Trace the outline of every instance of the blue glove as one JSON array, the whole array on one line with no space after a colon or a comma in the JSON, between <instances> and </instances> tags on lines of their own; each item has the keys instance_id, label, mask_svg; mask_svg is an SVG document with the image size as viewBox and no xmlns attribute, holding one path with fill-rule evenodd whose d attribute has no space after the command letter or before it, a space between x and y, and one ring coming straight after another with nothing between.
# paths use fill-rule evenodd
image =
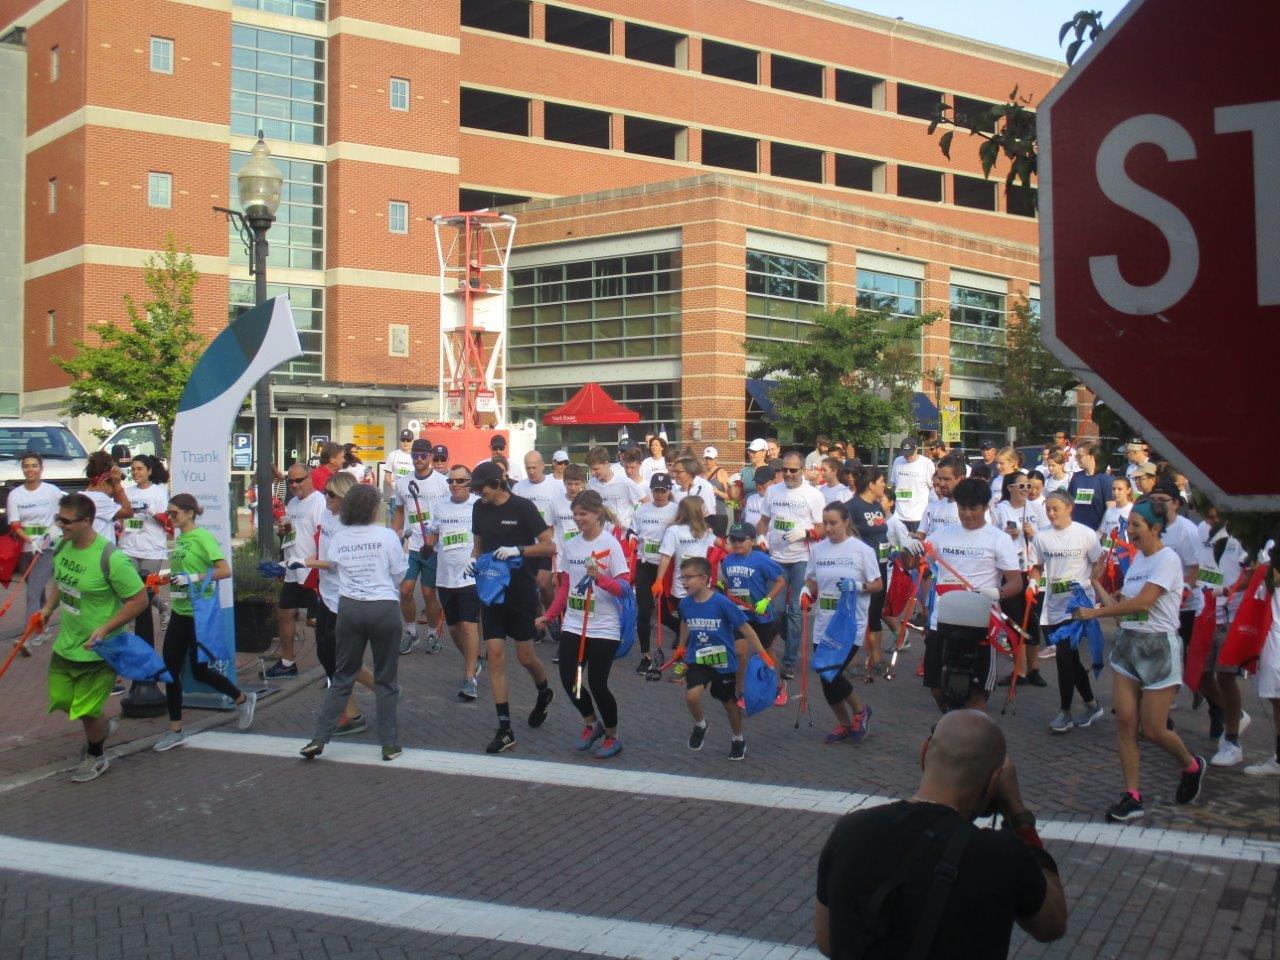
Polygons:
<instances>
[{"instance_id":1,"label":"blue glove","mask_svg":"<svg viewBox=\"0 0 1280 960\"><path fill-rule=\"evenodd\" d=\"M304 562L294 560L287 565L287 570L301 570L307 568Z\"/></svg>"},{"instance_id":2,"label":"blue glove","mask_svg":"<svg viewBox=\"0 0 1280 960\"><path fill-rule=\"evenodd\" d=\"M841 593L853 592L857 592L858 585L852 578L843 578L838 581L837 587Z\"/></svg>"},{"instance_id":3,"label":"blue glove","mask_svg":"<svg viewBox=\"0 0 1280 960\"><path fill-rule=\"evenodd\" d=\"M264 577L274 579L283 579L286 573L285 567L280 563L273 561L261 561L258 566L259 573Z\"/></svg>"}]
</instances>

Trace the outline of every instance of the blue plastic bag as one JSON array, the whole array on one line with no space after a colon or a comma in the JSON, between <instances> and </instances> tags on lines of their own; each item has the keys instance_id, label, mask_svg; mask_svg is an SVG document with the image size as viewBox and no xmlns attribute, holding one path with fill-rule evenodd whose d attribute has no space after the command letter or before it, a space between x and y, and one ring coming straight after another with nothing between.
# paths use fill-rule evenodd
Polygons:
<instances>
[{"instance_id":1,"label":"blue plastic bag","mask_svg":"<svg viewBox=\"0 0 1280 960\"><path fill-rule=\"evenodd\" d=\"M511 570L519 568L523 561L521 557L517 556L504 561L496 559L492 553L483 553L474 562L476 570L475 577L476 587L479 598L484 605L489 606L503 603L506 589L510 582Z\"/></svg>"},{"instance_id":2,"label":"blue plastic bag","mask_svg":"<svg viewBox=\"0 0 1280 960\"><path fill-rule=\"evenodd\" d=\"M617 600L619 607L620 631L620 641L615 652L615 659L621 659L627 656L634 645L636 639L637 619L637 608L635 594L631 586L625 581L618 581L622 587L622 595Z\"/></svg>"},{"instance_id":3,"label":"blue plastic bag","mask_svg":"<svg viewBox=\"0 0 1280 960\"><path fill-rule=\"evenodd\" d=\"M1097 620L1078 620L1072 619L1048 635L1047 640L1049 644L1069 643L1071 649L1077 649L1082 642L1088 642L1092 662L1091 667L1095 678L1101 675L1104 665L1105 640L1101 627ZM1066 605L1066 612L1069 617L1077 608L1093 608L1094 604L1079 584L1074 584Z\"/></svg>"},{"instance_id":4,"label":"blue plastic bag","mask_svg":"<svg viewBox=\"0 0 1280 960\"><path fill-rule=\"evenodd\" d=\"M822 638L815 645L812 664L815 671L828 682L834 681L857 647L862 645L857 618L857 593L853 591L842 592L835 611Z\"/></svg>"},{"instance_id":5,"label":"blue plastic bag","mask_svg":"<svg viewBox=\"0 0 1280 960\"><path fill-rule=\"evenodd\" d=\"M224 623L224 619L218 589L209 590L213 580L213 570L209 569L198 585L193 581L188 584L188 591L193 610L198 660L202 663L234 663L234 655Z\"/></svg>"},{"instance_id":6,"label":"blue plastic bag","mask_svg":"<svg viewBox=\"0 0 1280 960\"><path fill-rule=\"evenodd\" d=\"M136 634L123 632L99 642L92 650L113 668L116 674L129 680L171 683L174 679L167 669L159 653L147 642Z\"/></svg>"},{"instance_id":7,"label":"blue plastic bag","mask_svg":"<svg viewBox=\"0 0 1280 960\"><path fill-rule=\"evenodd\" d=\"M778 692L778 676L775 670L768 665L759 654L754 654L748 662L745 673L743 695L745 712L748 717L763 711L773 705Z\"/></svg>"}]
</instances>

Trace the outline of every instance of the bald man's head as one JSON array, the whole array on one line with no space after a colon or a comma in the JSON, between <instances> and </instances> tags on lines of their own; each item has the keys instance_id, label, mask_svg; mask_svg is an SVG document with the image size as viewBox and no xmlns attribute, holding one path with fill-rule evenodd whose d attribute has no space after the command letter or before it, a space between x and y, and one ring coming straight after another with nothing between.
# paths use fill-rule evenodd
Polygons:
<instances>
[{"instance_id":1,"label":"bald man's head","mask_svg":"<svg viewBox=\"0 0 1280 960\"><path fill-rule=\"evenodd\" d=\"M1006 755L1006 744L1002 730L986 713L977 710L965 709L948 712L936 724L931 738L926 744L922 761L924 773L921 784L964 798L979 808L983 806L994 776L1004 763Z\"/></svg>"}]
</instances>

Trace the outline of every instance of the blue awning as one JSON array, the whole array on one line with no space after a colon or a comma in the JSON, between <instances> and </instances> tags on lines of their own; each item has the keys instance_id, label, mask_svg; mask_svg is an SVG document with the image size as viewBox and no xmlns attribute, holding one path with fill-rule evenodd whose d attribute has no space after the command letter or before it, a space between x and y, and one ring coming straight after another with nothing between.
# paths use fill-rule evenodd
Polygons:
<instances>
[{"instance_id":1,"label":"blue awning","mask_svg":"<svg viewBox=\"0 0 1280 960\"><path fill-rule=\"evenodd\" d=\"M923 393L917 392L912 395L911 405L912 415L918 430L935 431L940 431L939 410L932 400Z\"/></svg>"},{"instance_id":2,"label":"blue awning","mask_svg":"<svg viewBox=\"0 0 1280 960\"><path fill-rule=\"evenodd\" d=\"M746 388L749 396L755 403L762 415L766 418L772 420L775 412L774 405L770 397L771 392L777 385L778 381L763 379L746 379Z\"/></svg>"}]
</instances>

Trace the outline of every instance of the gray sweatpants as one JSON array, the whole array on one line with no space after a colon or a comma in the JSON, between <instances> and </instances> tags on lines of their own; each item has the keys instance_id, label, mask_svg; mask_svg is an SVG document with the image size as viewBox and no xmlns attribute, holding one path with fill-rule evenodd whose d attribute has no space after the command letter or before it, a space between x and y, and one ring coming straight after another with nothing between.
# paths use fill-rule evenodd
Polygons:
<instances>
[{"instance_id":1,"label":"gray sweatpants","mask_svg":"<svg viewBox=\"0 0 1280 960\"><path fill-rule=\"evenodd\" d=\"M335 672L319 715L314 739L328 743L348 701L363 661L366 644L372 649L374 685L377 709L377 732L381 745L398 744L397 716L399 644L403 625L399 602L395 600L363 601L341 596L339 603L335 632Z\"/></svg>"},{"instance_id":2,"label":"gray sweatpants","mask_svg":"<svg viewBox=\"0 0 1280 960\"><path fill-rule=\"evenodd\" d=\"M23 552L14 573L19 576L26 571L28 567L34 565L27 577L25 584L26 615L29 619L31 614L41 609L45 601L47 585L52 575L53 548L51 546L38 554Z\"/></svg>"}]
</instances>

